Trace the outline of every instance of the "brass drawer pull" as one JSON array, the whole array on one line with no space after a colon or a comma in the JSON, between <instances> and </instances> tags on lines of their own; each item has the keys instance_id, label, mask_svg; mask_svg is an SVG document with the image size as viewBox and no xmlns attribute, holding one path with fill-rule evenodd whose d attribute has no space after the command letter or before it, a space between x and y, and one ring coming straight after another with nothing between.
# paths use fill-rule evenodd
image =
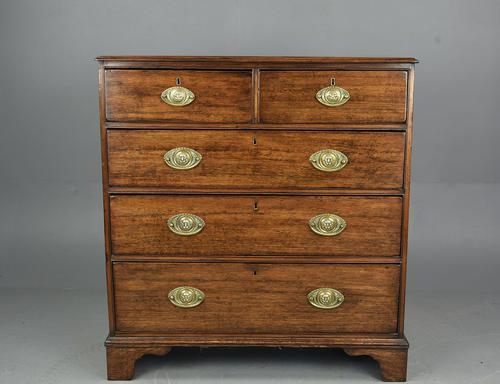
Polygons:
<instances>
[{"instance_id":1,"label":"brass drawer pull","mask_svg":"<svg viewBox=\"0 0 500 384\"><path fill-rule=\"evenodd\" d=\"M202 291L196 288L188 286L180 286L170 291L168 295L170 301L176 306L182 308L190 308L195 307L199 305L204 301L205 295Z\"/></svg>"},{"instance_id":2,"label":"brass drawer pull","mask_svg":"<svg viewBox=\"0 0 500 384\"><path fill-rule=\"evenodd\" d=\"M200 163L202 159L202 155L200 153L193 149L185 147L178 147L170 150L164 154L163 159L167 165L174 169L181 170L186 170L191 169L195 167Z\"/></svg>"},{"instance_id":3,"label":"brass drawer pull","mask_svg":"<svg viewBox=\"0 0 500 384\"><path fill-rule=\"evenodd\" d=\"M205 225L205 221L196 215L188 213L181 213L170 217L167 222L169 229L174 233L178 235L185 236L189 236L194 235L198 233L202 230Z\"/></svg>"},{"instance_id":4,"label":"brass drawer pull","mask_svg":"<svg viewBox=\"0 0 500 384\"><path fill-rule=\"evenodd\" d=\"M339 234L346 228L347 224L345 220L341 217L337 215L329 213L323 213L325 214L320 214L310 219L309 224L310 227L313 232L319 235L326 236L335 236Z\"/></svg>"},{"instance_id":5,"label":"brass drawer pull","mask_svg":"<svg viewBox=\"0 0 500 384\"><path fill-rule=\"evenodd\" d=\"M344 295L339 291L335 289L331 288L318 288L308 293L308 299L309 303L315 307L322 309L332 309L340 306L344 301Z\"/></svg>"},{"instance_id":6,"label":"brass drawer pull","mask_svg":"<svg viewBox=\"0 0 500 384\"><path fill-rule=\"evenodd\" d=\"M161 93L161 97L162 101L163 101L169 105L174 106L185 106L191 104L195 99L195 95L192 91L187 88L180 86L182 80L178 77L176 80L176 86L171 87L166 89Z\"/></svg>"},{"instance_id":7,"label":"brass drawer pull","mask_svg":"<svg viewBox=\"0 0 500 384\"><path fill-rule=\"evenodd\" d=\"M325 149L314 153L310 156L309 160L313 166L317 169L321 171L328 172L332 172L339 171L347 165L348 161L348 157L343 153L337 150L333 149Z\"/></svg>"},{"instance_id":8,"label":"brass drawer pull","mask_svg":"<svg viewBox=\"0 0 500 384\"><path fill-rule=\"evenodd\" d=\"M335 78L331 78L331 85L320 90L316 94L316 99L322 104L329 107L335 107L340 106L346 103L350 100L350 95L348 91L340 87L335 85Z\"/></svg>"}]
</instances>

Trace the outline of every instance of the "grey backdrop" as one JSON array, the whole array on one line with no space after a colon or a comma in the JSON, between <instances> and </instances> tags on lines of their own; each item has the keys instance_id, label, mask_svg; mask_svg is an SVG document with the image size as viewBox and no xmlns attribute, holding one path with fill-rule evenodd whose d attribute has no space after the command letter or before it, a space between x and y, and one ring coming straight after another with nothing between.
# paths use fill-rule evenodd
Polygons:
<instances>
[{"instance_id":1,"label":"grey backdrop","mask_svg":"<svg viewBox=\"0 0 500 384\"><path fill-rule=\"evenodd\" d=\"M230 55L414 56L422 61L417 65L412 205L413 216L410 229L409 290L451 290L500 291L498 275L500 268L500 101L500 1L435 0L417 1L284 1L239 0L162 1L0 0L0 200L0 287L104 288L104 268L97 90L97 66L92 58L101 54Z\"/></svg>"}]
</instances>

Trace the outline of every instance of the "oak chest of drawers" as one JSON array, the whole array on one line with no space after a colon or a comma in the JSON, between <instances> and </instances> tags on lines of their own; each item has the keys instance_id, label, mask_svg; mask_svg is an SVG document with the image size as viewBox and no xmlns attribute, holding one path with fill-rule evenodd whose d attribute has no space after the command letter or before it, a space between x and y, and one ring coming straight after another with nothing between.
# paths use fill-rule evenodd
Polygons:
<instances>
[{"instance_id":1,"label":"oak chest of drawers","mask_svg":"<svg viewBox=\"0 0 500 384\"><path fill-rule=\"evenodd\" d=\"M146 354L164 354L175 346L265 346L342 348L350 355L369 355L379 362L382 380L405 381L408 344L403 332L413 103L414 58L168 57L145 57L99 57L100 122L101 126L106 252L110 333L106 341L109 379L131 379L136 359Z\"/></svg>"}]
</instances>

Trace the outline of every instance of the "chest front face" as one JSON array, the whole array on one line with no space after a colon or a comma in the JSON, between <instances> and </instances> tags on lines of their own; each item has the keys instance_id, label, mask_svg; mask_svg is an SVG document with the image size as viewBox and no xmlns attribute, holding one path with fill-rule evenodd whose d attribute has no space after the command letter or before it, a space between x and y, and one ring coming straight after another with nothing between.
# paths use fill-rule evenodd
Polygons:
<instances>
[{"instance_id":1,"label":"chest front face","mask_svg":"<svg viewBox=\"0 0 500 384\"><path fill-rule=\"evenodd\" d=\"M101 57L100 62L100 107L110 332L107 342L109 379L129 379L133 376L134 360L147 353L162 354L176 346L203 345L343 347L349 354L368 354L379 362L383 379L395 381L405 379L407 342L403 333L413 101L414 59L233 57Z\"/></svg>"}]
</instances>

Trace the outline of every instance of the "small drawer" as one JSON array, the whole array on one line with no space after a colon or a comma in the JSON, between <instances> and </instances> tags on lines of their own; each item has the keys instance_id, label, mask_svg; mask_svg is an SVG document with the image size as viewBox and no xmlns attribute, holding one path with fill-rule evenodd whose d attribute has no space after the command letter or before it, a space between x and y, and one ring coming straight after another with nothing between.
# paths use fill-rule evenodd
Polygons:
<instances>
[{"instance_id":1,"label":"small drawer","mask_svg":"<svg viewBox=\"0 0 500 384\"><path fill-rule=\"evenodd\" d=\"M127 70L113 69L105 71L105 79L106 117L108 121L161 121L191 123L247 123L252 121L252 76L250 71L211 71L189 70Z\"/></svg>"},{"instance_id":2,"label":"small drawer","mask_svg":"<svg viewBox=\"0 0 500 384\"><path fill-rule=\"evenodd\" d=\"M137 187L159 187L177 189L205 189L274 190L301 189L305 190L325 188L387 189L402 188L405 140L405 132L330 132L270 131L174 130L155 131L109 130L108 138L109 182L110 186Z\"/></svg>"},{"instance_id":3,"label":"small drawer","mask_svg":"<svg viewBox=\"0 0 500 384\"><path fill-rule=\"evenodd\" d=\"M116 262L113 266L116 320L117 331L134 333L151 332L170 334L225 334L250 333L301 334L340 333L393 333L397 331L397 320L400 273L400 267L396 265L293 264L193 263L160 263Z\"/></svg>"},{"instance_id":4,"label":"small drawer","mask_svg":"<svg viewBox=\"0 0 500 384\"><path fill-rule=\"evenodd\" d=\"M407 89L407 72L403 71L262 71L260 77L261 100L260 111L260 116L263 123L299 123L303 124L316 123L404 123L406 119ZM336 88L330 88L333 82Z\"/></svg>"},{"instance_id":5,"label":"small drawer","mask_svg":"<svg viewBox=\"0 0 500 384\"><path fill-rule=\"evenodd\" d=\"M396 257L400 255L400 244L402 201L400 197L314 196L243 196L221 195L200 196L172 195L112 195L111 200L111 230L112 252L115 256L124 255L215 256L254 255L303 256L312 260L317 256L327 257L344 256L361 256Z\"/></svg>"}]
</instances>

